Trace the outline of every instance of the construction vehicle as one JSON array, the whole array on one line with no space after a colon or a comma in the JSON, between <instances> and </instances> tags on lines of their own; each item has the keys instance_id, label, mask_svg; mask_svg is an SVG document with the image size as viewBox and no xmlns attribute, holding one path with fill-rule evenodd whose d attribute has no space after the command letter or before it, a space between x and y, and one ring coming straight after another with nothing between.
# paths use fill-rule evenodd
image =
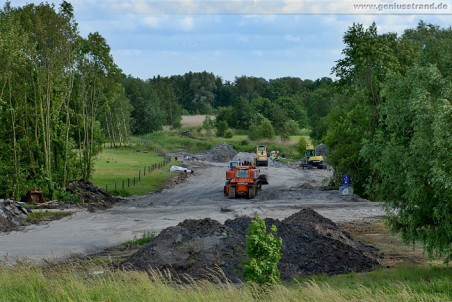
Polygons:
<instances>
[{"instance_id":1,"label":"construction vehicle","mask_svg":"<svg viewBox=\"0 0 452 302\"><path fill-rule=\"evenodd\" d=\"M267 176L263 174L259 174L259 169L253 164L249 163L248 165L229 165L233 167L226 171L226 182L224 186L224 196L229 198L246 197L250 199L255 198L255 197L261 189L262 185L268 184Z\"/></svg>"},{"instance_id":2,"label":"construction vehicle","mask_svg":"<svg viewBox=\"0 0 452 302\"><path fill-rule=\"evenodd\" d=\"M262 145L258 145L256 149L256 166L268 166L268 157L267 153L266 146Z\"/></svg>"},{"instance_id":3,"label":"construction vehicle","mask_svg":"<svg viewBox=\"0 0 452 302\"><path fill-rule=\"evenodd\" d=\"M326 169L327 167L324 161L324 160L323 156L318 156L316 155L316 151L314 145L310 144L306 144L306 150L304 162L302 162L301 166L304 170L304 168L309 168L309 169L313 168L322 169Z\"/></svg>"}]
</instances>

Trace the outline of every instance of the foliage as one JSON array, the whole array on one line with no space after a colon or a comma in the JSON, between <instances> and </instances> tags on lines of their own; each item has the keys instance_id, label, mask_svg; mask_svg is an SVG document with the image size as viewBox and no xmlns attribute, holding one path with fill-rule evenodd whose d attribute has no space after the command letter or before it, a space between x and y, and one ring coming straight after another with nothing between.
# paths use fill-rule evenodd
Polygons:
<instances>
[{"instance_id":1,"label":"foliage","mask_svg":"<svg viewBox=\"0 0 452 302\"><path fill-rule=\"evenodd\" d=\"M363 149L363 155L369 158L373 173L379 176L380 181L368 189L379 199L387 200L390 209L397 209L397 213L390 214L390 222L394 230L401 231L405 241L413 243L417 240L422 240L429 255L435 252L452 257L452 205L449 200L452 195L452 177L447 171L452 171L452 164L448 158L452 152L452 104L452 92L450 86L435 67L414 67L403 77L396 75L388 76L388 83L383 91L387 101L380 107L385 116L381 129ZM403 154L395 166L393 160L394 154Z\"/></svg>"},{"instance_id":2,"label":"foliage","mask_svg":"<svg viewBox=\"0 0 452 302\"><path fill-rule=\"evenodd\" d=\"M298 153L301 158L305 157L306 153L306 146L308 143L308 141L306 137L305 136L301 136L297 142L296 144L296 148Z\"/></svg>"},{"instance_id":3,"label":"foliage","mask_svg":"<svg viewBox=\"0 0 452 302\"><path fill-rule=\"evenodd\" d=\"M225 133L228 128L228 123L225 121L223 120L219 122L215 122L216 132L216 136L219 137L225 137Z\"/></svg>"},{"instance_id":4,"label":"foliage","mask_svg":"<svg viewBox=\"0 0 452 302\"><path fill-rule=\"evenodd\" d=\"M251 125L249 131L248 136L250 140L255 140L267 138L268 139L272 139L275 135L275 131L271 122L266 118L262 117L260 123Z\"/></svg>"},{"instance_id":5,"label":"foliage","mask_svg":"<svg viewBox=\"0 0 452 302\"><path fill-rule=\"evenodd\" d=\"M233 138L234 133L232 129L231 130L230 128L226 130L224 134L224 138Z\"/></svg>"},{"instance_id":6,"label":"foliage","mask_svg":"<svg viewBox=\"0 0 452 302\"><path fill-rule=\"evenodd\" d=\"M281 256L282 238L276 239L277 229L275 225L271 225L271 232L267 234L267 228L265 224L265 221L258 216L256 216L251 222L247 232L247 251L248 261L244 266L244 276L246 281L261 284L278 284L280 281L280 274L277 266Z\"/></svg>"},{"instance_id":7,"label":"foliage","mask_svg":"<svg viewBox=\"0 0 452 302\"><path fill-rule=\"evenodd\" d=\"M395 34L378 35L375 23L367 29L356 23L343 35L346 46L343 52L344 56L333 69L339 78L339 88L345 93L343 101L331 109L326 119L328 130L324 140L331 150L329 158L335 168L335 180L339 179L341 174L350 174L353 180L355 192L364 197L386 201L387 211L392 229L400 232L405 241L413 244L420 239L429 255L444 255L447 262L452 255L452 207L450 201L452 180L448 171L452 170L450 155L452 151L452 117L451 100L452 74L450 69L452 29L443 29L420 22L416 29L409 29L398 39Z\"/></svg>"},{"instance_id":8,"label":"foliage","mask_svg":"<svg viewBox=\"0 0 452 302\"><path fill-rule=\"evenodd\" d=\"M49 4L29 4L21 8L12 8L9 1L0 13L0 29L2 33L0 40L0 62L4 68L0 72L0 84L3 88L0 97L0 125L9 125L1 127L0 162L0 170L3 176L0 182L0 194L17 198L31 187L40 186L49 198L54 198L59 191L63 190L70 179L89 178L92 172L92 158L101 150L101 145L106 139L112 144L127 142L129 133L128 115L129 108L119 81L120 71L114 63L108 46L103 38L97 33L89 34L87 39L78 36L77 24L74 19L72 6L64 0L58 9Z\"/></svg>"},{"instance_id":9,"label":"foliage","mask_svg":"<svg viewBox=\"0 0 452 302\"><path fill-rule=\"evenodd\" d=\"M59 220L60 219L68 216L72 214L71 212L62 212L42 211L36 212L35 210L34 212L28 214L27 217L27 223L34 224L36 224L47 221Z\"/></svg>"},{"instance_id":10,"label":"foliage","mask_svg":"<svg viewBox=\"0 0 452 302\"><path fill-rule=\"evenodd\" d=\"M292 119L285 121L283 125L283 130L288 136L292 135L296 135L298 132L299 128L299 124L294 120L290 120Z\"/></svg>"},{"instance_id":11,"label":"foliage","mask_svg":"<svg viewBox=\"0 0 452 302\"><path fill-rule=\"evenodd\" d=\"M207 136L211 136L212 135L212 131L215 125L215 123L212 119L211 116L207 115L206 116L203 122L202 126L203 128L206 132Z\"/></svg>"},{"instance_id":12,"label":"foliage","mask_svg":"<svg viewBox=\"0 0 452 302\"><path fill-rule=\"evenodd\" d=\"M122 244L123 245L129 247L141 246L151 242L155 239L155 232L145 231L140 238L133 237L135 238Z\"/></svg>"}]
</instances>

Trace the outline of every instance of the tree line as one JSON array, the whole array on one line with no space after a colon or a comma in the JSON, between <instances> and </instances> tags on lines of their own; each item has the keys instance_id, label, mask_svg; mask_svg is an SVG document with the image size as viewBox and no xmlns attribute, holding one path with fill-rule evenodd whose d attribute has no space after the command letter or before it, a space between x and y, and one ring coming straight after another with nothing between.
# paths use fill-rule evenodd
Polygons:
<instances>
[{"instance_id":1,"label":"tree line","mask_svg":"<svg viewBox=\"0 0 452 302\"><path fill-rule=\"evenodd\" d=\"M251 138L260 137L271 137L277 134L294 134L300 129L310 129L313 138L320 140L326 132L326 126L324 118L339 98L339 94L334 88L334 83L332 79L326 77L318 80L303 80L299 78L289 77L268 80L261 78L249 76L236 77L234 82L224 81L220 77L208 72L189 72L183 75L178 75L167 77L156 76L151 79L144 80L130 76L125 76L123 82L127 96L133 108L131 115L133 123L131 130L133 134L138 135L160 130L165 125L169 125L175 128L179 127L182 114L205 114L215 116L215 128L218 136L223 136L226 129L246 130Z\"/></svg>"}]
</instances>

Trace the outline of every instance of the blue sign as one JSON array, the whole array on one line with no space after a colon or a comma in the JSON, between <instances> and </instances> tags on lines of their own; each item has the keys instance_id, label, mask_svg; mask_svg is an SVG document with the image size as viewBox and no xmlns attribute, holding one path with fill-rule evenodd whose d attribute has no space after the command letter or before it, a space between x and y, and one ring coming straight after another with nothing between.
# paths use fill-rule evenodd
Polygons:
<instances>
[{"instance_id":1,"label":"blue sign","mask_svg":"<svg viewBox=\"0 0 452 302\"><path fill-rule=\"evenodd\" d=\"M348 175L343 175L342 178L342 184L345 185L349 185L351 183L350 176Z\"/></svg>"}]
</instances>

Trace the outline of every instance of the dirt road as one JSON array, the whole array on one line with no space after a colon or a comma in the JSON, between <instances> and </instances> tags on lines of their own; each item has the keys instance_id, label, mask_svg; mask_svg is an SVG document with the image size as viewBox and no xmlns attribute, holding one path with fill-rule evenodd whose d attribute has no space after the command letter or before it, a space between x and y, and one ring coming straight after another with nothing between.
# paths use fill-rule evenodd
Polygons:
<instances>
[{"instance_id":1,"label":"dirt road","mask_svg":"<svg viewBox=\"0 0 452 302\"><path fill-rule=\"evenodd\" d=\"M268 217L279 219L285 218L305 207L312 208L322 215L336 222L350 222L378 218L385 214L381 204L359 199L344 199L339 196L338 191L324 191L320 189L332 172L324 170L308 170L271 163L269 167L261 167L261 173L267 174L271 184L265 186L255 199L228 199L223 196L223 191L226 163L197 162L186 162L195 172L185 182L162 192L144 196L130 198L125 202L107 210L94 212L79 211L70 217L40 225L27 226L24 230L10 233L0 233L0 261L12 262L25 258L38 261L47 260L61 260L69 257L85 255L139 237L146 231L158 233L163 229L175 225L188 218L197 219L208 217L223 222L229 218L234 218L242 215Z\"/></svg>"}]
</instances>

